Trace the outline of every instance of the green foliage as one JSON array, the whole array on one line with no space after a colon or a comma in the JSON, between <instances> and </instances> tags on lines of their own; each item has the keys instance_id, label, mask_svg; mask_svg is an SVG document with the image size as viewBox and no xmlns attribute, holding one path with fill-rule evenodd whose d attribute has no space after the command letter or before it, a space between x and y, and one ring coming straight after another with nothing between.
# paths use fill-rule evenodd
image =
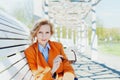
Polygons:
<instances>
[{"instance_id":1,"label":"green foliage","mask_svg":"<svg viewBox=\"0 0 120 80\"><path fill-rule=\"evenodd\" d=\"M97 27L96 29L96 33L98 36L99 40L104 40L107 35L106 30L105 32L105 28L101 27Z\"/></svg>"},{"instance_id":2,"label":"green foliage","mask_svg":"<svg viewBox=\"0 0 120 80\"><path fill-rule=\"evenodd\" d=\"M96 29L96 33L98 36L98 40L103 41L104 41L106 38L108 42L111 36L113 42L120 42L120 28L109 28L101 27L97 27ZM88 36L89 42L91 39L92 29L90 28L88 28Z\"/></svg>"},{"instance_id":3,"label":"green foliage","mask_svg":"<svg viewBox=\"0 0 120 80\"><path fill-rule=\"evenodd\" d=\"M76 43L77 32L78 31L74 30L74 34L73 39L74 39L74 43Z\"/></svg>"},{"instance_id":4,"label":"green foliage","mask_svg":"<svg viewBox=\"0 0 120 80\"><path fill-rule=\"evenodd\" d=\"M60 38L60 27L55 28L57 29L57 33L54 33L58 35L58 38Z\"/></svg>"},{"instance_id":5,"label":"green foliage","mask_svg":"<svg viewBox=\"0 0 120 80\"><path fill-rule=\"evenodd\" d=\"M0 6L0 10L5 11L5 9Z\"/></svg>"},{"instance_id":6,"label":"green foliage","mask_svg":"<svg viewBox=\"0 0 120 80\"><path fill-rule=\"evenodd\" d=\"M98 36L98 39L102 41L106 39L110 40L108 39L111 37L113 41L118 41L116 42L120 41L120 29L118 28L107 28L101 27L97 27L96 32Z\"/></svg>"},{"instance_id":7,"label":"green foliage","mask_svg":"<svg viewBox=\"0 0 120 80\"><path fill-rule=\"evenodd\" d=\"M86 29L88 30L88 38L89 42L91 42L91 38L92 32L91 28Z\"/></svg>"},{"instance_id":8,"label":"green foliage","mask_svg":"<svg viewBox=\"0 0 120 80\"><path fill-rule=\"evenodd\" d=\"M18 20L24 23L26 22L26 20L24 16L24 13L22 9L15 9L13 14L16 18Z\"/></svg>"},{"instance_id":9,"label":"green foliage","mask_svg":"<svg viewBox=\"0 0 120 80\"><path fill-rule=\"evenodd\" d=\"M66 38L66 27L63 26L62 29L62 38Z\"/></svg>"},{"instance_id":10,"label":"green foliage","mask_svg":"<svg viewBox=\"0 0 120 80\"><path fill-rule=\"evenodd\" d=\"M109 42L99 41L99 43L98 50L103 51L101 52L111 54L115 55L120 56L120 42Z\"/></svg>"},{"instance_id":11,"label":"green foliage","mask_svg":"<svg viewBox=\"0 0 120 80\"><path fill-rule=\"evenodd\" d=\"M24 8L26 6L21 7L23 8L16 8L13 12L12 15L18 20L25 24L27 27L28 25L30 29L31 28L33 23L33 14L29 14L26 8L26 11Z\"/></svg>"},{"instance_id":12,"label":"green foliage","mask_svg":"<svg viewBox=\"0 0 120 80\"><path fill-rule=\"evenodd\" d=\"M33 18L29 24L28 23L28 28L32 29L30 28L32 28L34 23L34 19Z\"/></svg>"},{"instance_id":13,"label":"green foliage","mask_svg":"<svg viewBox=\"0 0 120 80\"><path fill-rule=\"evenodd\" d=\"M10 3L9 6L6 6L0 5L0 10L4 10L3 11L11 16L12 16L22 23L26 25L27 26L31 27L32 25L30 24L33 24L33 1L31 0L17 0L15 1L11 1L11 5ZM17 5L20 4L20 6ZM2 1L1 2L2 4Z\"/></svg>"},{"instance_id":14,"label":"green foliage","mask_svg":"<svg viewBox=\"0 0 120 80\"><path fill-rule=\"evenodd\" d=\"M71 39L72 38L71 34L72 35L71 31L72 33L72 29L70 28L69 27L68 34L68 38Z\"/></svg>"}]
</instances>

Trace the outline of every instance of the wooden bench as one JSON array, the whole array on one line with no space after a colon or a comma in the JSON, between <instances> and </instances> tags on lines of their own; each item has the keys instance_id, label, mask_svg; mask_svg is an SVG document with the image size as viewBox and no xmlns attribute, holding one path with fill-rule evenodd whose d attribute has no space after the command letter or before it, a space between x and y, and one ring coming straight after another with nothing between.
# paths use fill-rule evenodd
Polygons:
<instances>
[{"instance_id":1,"label":"wooden bench","mask_svg":"<svg viewBox=\"0 0 120 80\"><path fill-rule=\"evenodd\" d=\"M29 42L28 38L29 36L29 31L26 27L16 20L6 14L1 11L0 12L0 78L1 78L0 80L33 80L33 77L31 72L27 64L27 62L25 58L24 51L24 49L28 46Z\"/></svg>"}]
</instances>

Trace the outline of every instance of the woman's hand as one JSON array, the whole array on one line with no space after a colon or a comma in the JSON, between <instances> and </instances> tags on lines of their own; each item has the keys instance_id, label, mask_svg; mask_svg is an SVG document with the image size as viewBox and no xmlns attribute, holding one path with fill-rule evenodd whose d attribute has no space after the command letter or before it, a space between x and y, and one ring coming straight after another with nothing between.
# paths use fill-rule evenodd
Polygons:
<instances>
[{"instance_id":1,"label":"woman's hand","mask_svg":"<svg viewBox=\"0 0 120 80\"><path fill-rule=\"evenodd\" d=\"M62 55L58 55L58 57L57 55L53 62L53 67L51 71L52 74L54 74L57 70L59 68L60 64L62 61L63 56Z\"/></svg>"}]
</instances>

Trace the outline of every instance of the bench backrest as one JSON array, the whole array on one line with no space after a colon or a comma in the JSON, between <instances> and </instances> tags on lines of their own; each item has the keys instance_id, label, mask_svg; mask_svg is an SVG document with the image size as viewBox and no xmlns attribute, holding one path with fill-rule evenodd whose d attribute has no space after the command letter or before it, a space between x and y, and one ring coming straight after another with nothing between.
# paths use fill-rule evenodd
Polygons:
<instances>
[{"instance_id":1,"label":"bench backrest","mask_svg":"<svg viewBox=\"0 0 120 80\"><path fill-rule=\"evenodd\" d=\"M28 46L29 42L28 37L29 39L29 32L27 28L19 22L14 19L1 11L0 12L0 78L1 78L0 80L33 80L33 77L31 71L30 71L26 61L24 53L24 49Z\"/></svg>"}]
</instances>

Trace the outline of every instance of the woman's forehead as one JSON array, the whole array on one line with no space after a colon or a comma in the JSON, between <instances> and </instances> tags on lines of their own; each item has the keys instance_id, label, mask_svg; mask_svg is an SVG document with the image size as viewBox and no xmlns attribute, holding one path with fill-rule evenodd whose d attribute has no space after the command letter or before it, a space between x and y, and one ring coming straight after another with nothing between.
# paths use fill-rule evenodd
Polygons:
<instances>
[{"instance_id":1,"label":"woman's forehead","mask_svg":"<svg viewBox=\"0 0 120 80\"><path fill-rule=\"evenodd\" d=\"M47 25L41 25L41 28L40 26L39 30L50 30L50 26L46 24Z\"/></svg>"}]
</instances>

